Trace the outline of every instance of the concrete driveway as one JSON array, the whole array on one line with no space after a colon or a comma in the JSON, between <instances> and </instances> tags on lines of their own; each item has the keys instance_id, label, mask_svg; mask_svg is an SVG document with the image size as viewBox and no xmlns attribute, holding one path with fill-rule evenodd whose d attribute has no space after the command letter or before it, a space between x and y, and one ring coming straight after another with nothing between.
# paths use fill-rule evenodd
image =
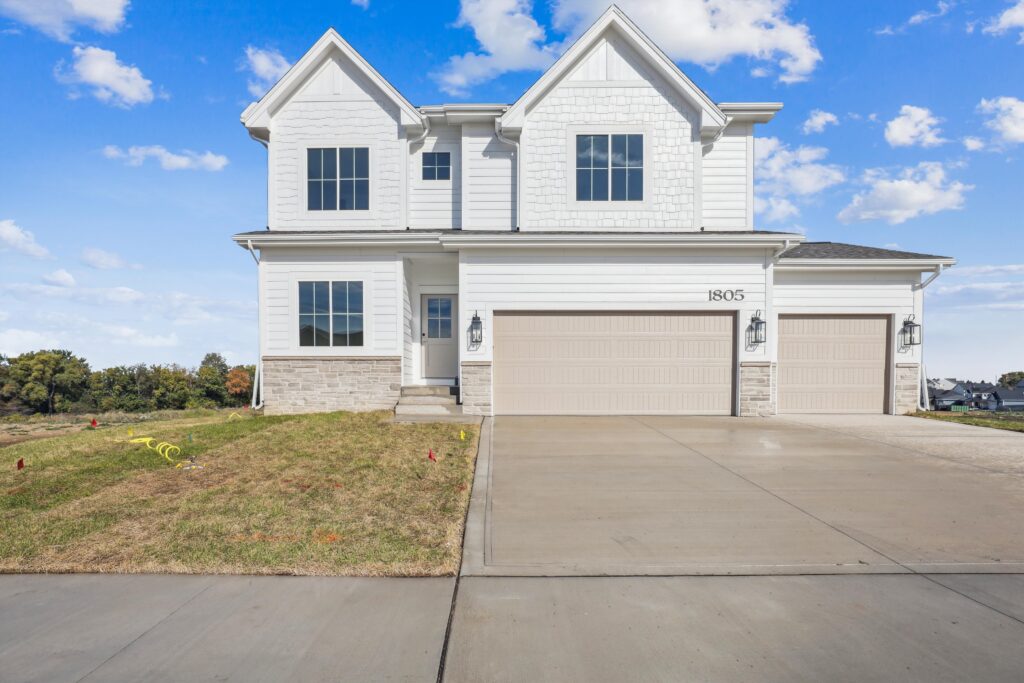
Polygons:
<instances>
[{"instance_id":1,"label":"concrete driveway","mask_svg":"<svg viewBox=\"0 0 1024 683\"><path fill-rule=\"evenodd\" d=\"M489 454L481 453L478 487L467 534L463 576L675 575L1024 572L1024 489L1019 469L1024 462L1024 436L913 418L871 416L752 420L730 418L668 417L502 417L492 421Z\"/></svg>"}]
</instances>

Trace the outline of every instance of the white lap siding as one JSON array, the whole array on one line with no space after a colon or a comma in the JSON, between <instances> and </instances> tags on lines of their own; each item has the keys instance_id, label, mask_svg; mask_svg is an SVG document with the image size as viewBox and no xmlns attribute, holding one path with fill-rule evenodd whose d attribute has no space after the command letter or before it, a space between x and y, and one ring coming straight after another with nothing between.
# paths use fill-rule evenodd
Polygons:
<instances>
[{"instance_id":1,"label":"white lap siding","mask_svg":"<svg viewBox=\"0 0 1024 683\"><path fill-rule=\"evenodd\" d=\"M400 356L402 352L402 275L401 262L394 253L355 249L263 249L260 268L263 298L263 356ZM307 280L362 281L364 286L364 345L360 347L302 347L298 345L298 282Z\"/></svg>"},{"instance_id":2,"label":"white lap siding","mask_svg":"<svg viewBox=\"0 0 1024 683\"><path fill-rule=\"evenodd\" d=\"M852 271L801 271L787 270L783 264L775 267L774 286L774 315L803 314L861 315L884 314L895 317L894 328L897 332L908 315L915 315L917 322L922 322L922 305L921 292L914 289L914 284L920 282L920 272ZM901 347L895 343L894 363L920 363L920 347Z\"/></svg>"},{"instance_id":3,"label":"white lap siding","mask_svg":"<svg viewBox=\"0 0 1024 683\"><path fill-rule=\"evenodd\" d=\"M464 350L463 361L491 361L494 311L740 311L740 320L746 320L758 309L765 310L766 277L764 252L757 250L730 254L708 250L685 252L681 250L523 250L511 251L476 249L460 252L461 332L466 331L475 312L479 312L484 328L484 342L479 348ZM743 290L743 302L709 301L708 290ZM740 349L740 360L763 360L763 349Z\"/></svg>"}]
</instances>

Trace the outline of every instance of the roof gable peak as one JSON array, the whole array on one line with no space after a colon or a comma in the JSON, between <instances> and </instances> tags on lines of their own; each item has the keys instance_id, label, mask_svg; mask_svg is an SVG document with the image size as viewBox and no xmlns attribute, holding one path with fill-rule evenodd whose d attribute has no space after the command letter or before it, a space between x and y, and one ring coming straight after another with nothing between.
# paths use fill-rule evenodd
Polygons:
<instances>
[{"instance_id":1,"label":"roof gable peak","mask_svg":"<svg viewBox=\"0 0 1024 683\"><path fill-rule=\"evenodd\" d=\"M332 54L340 54L399 108L402 125L418 127L422 125L422 116L412 104L356 51L334 28L330 27L316 42L262 98L248 106L241 115L241 122L249 129L268 127L271 113L276 104L291 97L310 76L316 72Z\"/></svg>"}]
</instances>

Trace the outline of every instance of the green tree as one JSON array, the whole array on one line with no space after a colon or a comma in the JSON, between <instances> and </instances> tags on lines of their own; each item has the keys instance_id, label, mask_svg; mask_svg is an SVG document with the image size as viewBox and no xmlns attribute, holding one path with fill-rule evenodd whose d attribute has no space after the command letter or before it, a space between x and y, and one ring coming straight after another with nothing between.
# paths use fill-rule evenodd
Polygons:
<instances>
[{"instance_id":1,"label":"green tree","mask_svg":"<svg viewBox=\"0 0 1024 683\"><path fill-rule=\"evenodd\" d=\"M85 360L77 357L67 350L45 350L22 354L11 360L3 375L4 382L0 389L0 398L8 402L16 401L32 412L43 412L50 413L68 411L88 393L90 370Z\"/></svg>"},{"instance_id":2,"label":"green tree","mask_svg":"<svg viewBox=\"0 0 1024 683\"><path fill-rule=\"evenodd\" d=\"M228 365L222 355L218 353L208 353L204 357L196 373L196 404L207 406L219 406L227 404L228 392L225 386L229 369Z\"/></svg>"},{"instance_id":3,"label":"green tree","mask_svg":"<svg viewBox=\"0 0 1024 683\"><path fill-rule=\"evenodd\" d=\"M1014 371L1005 373L999 378L999 385L1007 387L1014 387L1020 382L1024 381L1024 371Z\"/></svg>"}]
</instances>

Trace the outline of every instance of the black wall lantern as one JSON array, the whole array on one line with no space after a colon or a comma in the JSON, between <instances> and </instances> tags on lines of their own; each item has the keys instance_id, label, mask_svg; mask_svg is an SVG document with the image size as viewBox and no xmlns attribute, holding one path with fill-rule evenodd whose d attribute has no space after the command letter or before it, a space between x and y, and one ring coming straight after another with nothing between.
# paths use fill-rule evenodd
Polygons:
<instances>
[{"instance_id":1,"label":"black wall lantern","mask_svg":"<svg viewBox=\"0 0 1024 683\"><path fill-rule=\"evenodd\" d=\"M922 326L914 321L915 315L910 315L903 324L901 332L903 346L916 346L922 344Z\"/></svg>"},{"instance_id":2,"label":"black wall lantern","mask_svg":"<svg viewBox=\"0 0 1024 683\"><path fill-rule=\"evenodd\" d=\"M750 340L751 344L762 344L766 342L766 321L761 318L761 312L759 309L750 320Z\"/></svg>"},{"instance_id":3,"label":"black wall lantern","mask_svg":"<svg viewBox=\"0 0 1024 683\"><path fill-rule=\"evenodd\" d=\"M475 312L473 318L471 319L470 332L470 343L475 346L479 346L483 340L482 321L477 312Z\"/></svg>"}]
</instances>

